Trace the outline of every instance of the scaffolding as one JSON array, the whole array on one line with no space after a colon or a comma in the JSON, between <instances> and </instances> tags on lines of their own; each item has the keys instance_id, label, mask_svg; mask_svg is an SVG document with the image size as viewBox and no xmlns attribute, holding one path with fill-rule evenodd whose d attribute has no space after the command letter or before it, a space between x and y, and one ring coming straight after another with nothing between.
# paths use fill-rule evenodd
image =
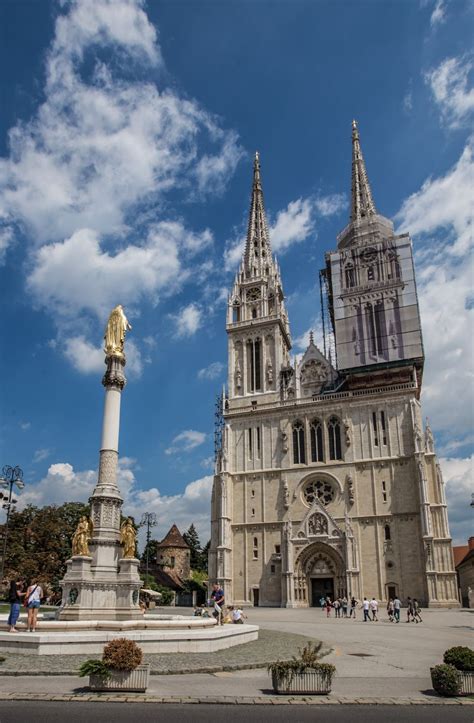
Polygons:
<instances>
[{"instance_id":1,"label":"scaffolding","mask_svg":"<svg viewBox=\"0 0 474 723\"><path fill-rule=\"evenodd\" d=\"M332 366L337 369L337 361L336 348L333 324L332 300L331 296L330 281L328 277L328 269L326 268L319 271L320 300L323 342L323 350L325 358L329 360Z\"/></svg>"},{"instance_id":2,"label":"scaffolding","mask_svg":"<svg viewBox=\"0 0 474 723\"><path fill-rule=\"evenodd\" d=\"M214 419L214 458L216 463L221 456L223 441L223 432L225 423L224 418L224 407L226 400L224 389L221 393L216 396Z\"/></svg>"}]
</instances>

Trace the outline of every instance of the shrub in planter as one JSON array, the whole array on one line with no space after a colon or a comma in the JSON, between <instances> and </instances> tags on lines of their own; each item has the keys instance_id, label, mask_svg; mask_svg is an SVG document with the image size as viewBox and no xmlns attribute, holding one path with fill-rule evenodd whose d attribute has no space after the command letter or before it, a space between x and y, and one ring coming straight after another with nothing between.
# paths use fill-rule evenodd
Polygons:
<instances>
[{"instance_id":1,"label":"shrub in planter","mask_svg":"<svg viewBox=\"0 0 474 723\"><path fill-rule=\"evenodd\" d=\"M451 665L445 664L441 664L431 668L431 677L434 690L441 695L447 697L451 697L459 695L461 687L461 676L457 669Z\"/></svg>"},{"instance_id":2,"label":"shrub in planter","mask_svg":"<svg viewBox=\"0 0 474 723\"><path fill-rule=\"evenodd\" d=\"M277 661L267 667L272 676L273 687L276 692L326 693L330 692L333 676L336 669L334 665L319 662L320 658L327 653L321 653L322 643L313 644L309 642L300 652L300 656L295 656L289 661Z\"/></svg>"},{"instance_id":3,"label":"shrub in planter","mask_svg":"<svg viewBox=\"0 0 474 723\"><path fill-rule=\"evenodd\" d=\"M109 669L124 671L131 671L138 667L142 662L143 656L142 651L135 641L123 638L113 640L104 647L103 656L102 660Z\"/></svg>"},{"instance_id":4,"label":"shrub in planter","mask_svg":"<svg viewBox=\"0 0 474 723\"><path fill-rule=\"evenodd\" d=\"M468 647L461 646L457 646L446 650L443 657L444 663L454 666L459 671L474 672L474 651Z\"/></svg>"},{"instance_id":5,"label":"shrub in planter","mask_svg":"<svg viewBox=\"0 0 474 723\"><path fill-rule=\"evenodd\" d=\"M79 676L89 676L89 685L94 690L120 690L145 691L148 684L150 666L146 664L142 665L143 654L141 649L134 641L124 638L113 640L105 646L102 660L91 659L84 662L79 669Z\"/></svg>"}]
</instances>

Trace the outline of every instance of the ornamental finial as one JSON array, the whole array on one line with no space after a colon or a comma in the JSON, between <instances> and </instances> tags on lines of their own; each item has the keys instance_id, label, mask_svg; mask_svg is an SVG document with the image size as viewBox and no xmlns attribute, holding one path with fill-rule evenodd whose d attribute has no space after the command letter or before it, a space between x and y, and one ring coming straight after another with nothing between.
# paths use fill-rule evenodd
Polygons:
<instances>
[{"instance_id":1,"label":"ornamental finial","mask_svg":"<svg viewBox=\"0 0 474 723\"><path fill-rule=\"evenodd\" d=\"M310 345L314 345L314 338L313 331L311 328L309 336L309 341Z\"/></svg>"}]
</instances>

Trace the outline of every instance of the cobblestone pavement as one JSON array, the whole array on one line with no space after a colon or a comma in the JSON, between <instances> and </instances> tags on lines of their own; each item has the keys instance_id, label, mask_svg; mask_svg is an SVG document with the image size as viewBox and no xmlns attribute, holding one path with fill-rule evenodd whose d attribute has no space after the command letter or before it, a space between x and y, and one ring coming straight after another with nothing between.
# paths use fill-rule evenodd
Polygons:
<instances>
[{"instance_id":1,"label":"cobblestone pavement","mask_svg":"<svg viewBox=\"0 0 474 723\"><path fill-rule=\"evenodd\" d=\"M151 654L144 656L144 662L151 663L151 673L161 673L210 672L262 667L278 659L288 660L311 638L302 635L261 629L259 633L259 640L212 653L183 653ZM27 656L23 654L4 653L5 661L0 664L0 675L76 675L81 663L92 657L99 657L90 654L84 655L69 655Z\"/></svg>"}]
</instances>

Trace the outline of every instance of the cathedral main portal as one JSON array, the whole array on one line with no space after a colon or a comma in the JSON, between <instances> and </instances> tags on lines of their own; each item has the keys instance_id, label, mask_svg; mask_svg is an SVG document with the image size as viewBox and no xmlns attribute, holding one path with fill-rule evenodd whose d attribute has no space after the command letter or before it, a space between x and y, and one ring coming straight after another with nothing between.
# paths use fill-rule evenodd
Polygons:
<instances>
[{"instance_id":1,"label":"cathedral main portal","mask_svg":"<svg viewBox=\"0 0 474 723\"><path fill-rule=\"evenodd\" d=\"M295 603L299 606L308 606L319 607L321 598L329 597L332 601L337 597L347 595L346 584L346 573L344 560L336 549L330 545L320 542L316 542L309 545L302 550L296 561L294 579L294 585Z\"/></svg>"}]
</instances>

